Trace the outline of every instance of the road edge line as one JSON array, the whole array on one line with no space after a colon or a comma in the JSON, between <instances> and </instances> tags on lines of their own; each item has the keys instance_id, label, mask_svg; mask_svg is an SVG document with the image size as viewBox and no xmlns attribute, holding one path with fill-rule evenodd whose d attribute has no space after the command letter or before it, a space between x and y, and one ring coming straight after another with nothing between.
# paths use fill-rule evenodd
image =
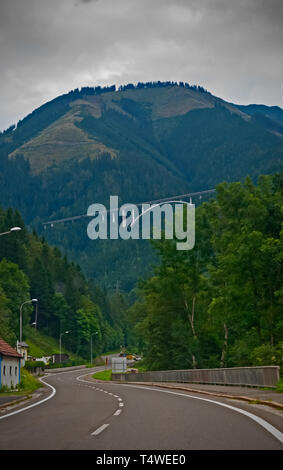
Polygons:
<instances>
[{"instance_id":1,"label":"road edge line","mask_svg":"<svg viewBox=\"0 0 283 470\"><path fill-rule=\"evenodd\" d=\"M54 397L56 393L56 391L55 387L54 387L43 380L43 378L39 378L39 382L40 381L52 389L52 390L51 394L47 397L37 402L20 409L4 415L2 416L0 416L0 420L11 416L27 410L31 408L41 404ZM44 377L44 378L48 377L48 375Z\"/></svg>"},{"instance_id":2,"label":"road edge line","mask_svg":"<svg viewBox=\"0 0 283 470\"><path fill-rule=\"evenodd\" d=\"M246 416L258 424L276 438L279 442L283 444L283 433L276 428L272 425L263 419L254 414L240 408L207 398L198 397L187 394L166 390L160 390L141 385L133 385L124 383L126 384L120 384L122 385L142 389L171 394L182 396L188 398L209 402L226 408L230 409Z\"/></svg>"}]
</instances>

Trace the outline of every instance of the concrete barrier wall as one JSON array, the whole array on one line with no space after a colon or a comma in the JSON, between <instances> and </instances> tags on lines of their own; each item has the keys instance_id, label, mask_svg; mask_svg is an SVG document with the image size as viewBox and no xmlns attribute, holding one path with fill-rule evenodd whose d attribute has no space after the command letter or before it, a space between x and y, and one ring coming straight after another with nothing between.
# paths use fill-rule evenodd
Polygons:
<instances>
[{"instance_id":1,"label":"concrete barrier wall","mask_svg":"<svg viewBox=\"0 0 283 470\"><path fill-rule=\"evenodd\" d=\"M194 369L162 371L152 371L140 373L136 373L112 374L112 380L128 382L170 382L193 383L213 384L234 385L269 387L275 387L280 377L280 370L279 366L261 366L257 367L244 367L213 369Z\"/></svg>"},{"instance_id":2,"label":"concrete barrier wall","mask_svg":"<svg viewBox=\"0 0 283 470\"><path fill-rule=\"evenodd\" d=\"M75 370L85 369L87 367L84 365L80 365L82 366L74 366L66 367L52 368L46 368L45 371L46 372L49 374L52 373L63 372Z\"/></svg>"}]
</instances>

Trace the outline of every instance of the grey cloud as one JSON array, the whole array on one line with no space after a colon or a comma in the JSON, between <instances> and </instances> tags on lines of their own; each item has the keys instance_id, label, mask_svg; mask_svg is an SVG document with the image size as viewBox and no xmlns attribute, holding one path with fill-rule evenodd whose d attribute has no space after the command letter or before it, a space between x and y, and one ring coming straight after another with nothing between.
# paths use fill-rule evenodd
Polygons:
<instances>
[{"instance_id":1,"label":"grey cloud","mask_svg":"<svg viewBox=\"0 0 283 470\"><path fill-rule=\"evenodd\" d=\"M101 0L78 0L79 3L85 4L94 3L99 1ZM77 5L77 2L76 3Z\"/></svg>"},{"instance_id":2,"label":"grey cloud","mask_svg":"<svg viewBox=\"0 0 283 470\"><path fill-rule=\"evenodd\" d=\"M1 82L0 97L0 128L5 128L48 100L73 88L89 85L118 84L148 80L182 80L203 85L213 93L230 101L243 103L253 102L282 105L281 97L283 80L282 55L282 34L280 26L283 16L283 2L276 0L153 0L59 0L1 0L0 5L0 56L1 63L0 78Z\"/></svg>"}]
</instances>

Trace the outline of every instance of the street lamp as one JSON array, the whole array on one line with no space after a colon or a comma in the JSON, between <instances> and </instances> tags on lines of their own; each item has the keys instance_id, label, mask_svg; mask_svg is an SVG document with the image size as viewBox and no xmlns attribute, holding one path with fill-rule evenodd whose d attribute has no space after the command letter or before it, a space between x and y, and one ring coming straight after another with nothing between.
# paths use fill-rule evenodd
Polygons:
<instances>
[{"instance_id":1,"label":"street lamp","mask_svg":"<svg viewBox=\"0 0 283 470\"><path fill-rule=\"evenodd\" d=\"M21 231L22 229L19 227L12 227L10 230L2 233L0 233L0 236L12 233L17 231Z\"/></svg>"},{"instance_id":2,"label":"street lamp","mask_svg":"<svg viewBox=\"0 0 283 470\"><path fill-rule=\"evenodd\" d=\"M98 334L97 330L96 332L91 335L91 366L92 364L92 338L93 336Z\"/></svg>"},{"instance_id":3,"label":"street lamp","mask_svg":"<svg viewBox=\"0 0 283 470\"><path fill-rule=\"evenodd\" d=\"M32 300L25 301L20 307L20 344L22 341L22 309L25 304L34 302L38 302L38 299L30 299Z\"/></svg>"},{"instance_id":4,"label":"street lamp","mask_svg":"<svg viewBox=\"0 0 283 470\"><path fill-rule=\"evenodd\" d=\"M38 314L38 303L36 303L35 308L35 320L34 322L35 330L37 330Z\"/></svg>"},{"instance_id":5,"label":"street lamp","mask_svg":"<svg viewBox=\"0 0 283 470\"><path fill-rule=\"evenodd\" d=\"M68 334L69 332L70 331L65 331L65 332L60 334L60 364L61 362L61 338L64 334Z\"/></svg>"}]
</instances>

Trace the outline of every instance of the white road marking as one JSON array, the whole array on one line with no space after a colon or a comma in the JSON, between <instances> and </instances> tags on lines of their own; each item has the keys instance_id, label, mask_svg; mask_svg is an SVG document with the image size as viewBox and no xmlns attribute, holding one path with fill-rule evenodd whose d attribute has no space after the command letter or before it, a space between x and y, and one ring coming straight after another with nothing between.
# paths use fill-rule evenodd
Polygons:
<instances>
[{"instance_id":1,"label":"white road marking","mask_svg":"<svg viewBox=\"0 0 283 470\"><path fill-rule=\"evenodd\" d=\"M0 419L3 419L19 413L36 406L41 404L46 401L52 398L56 393L56 389L51 385L46 382L41 378L39 380L43 383L45 384L52 389L52 393L47 397L42 400L39 401L28 406L12 412L3 416L0 417Z\"/></svg>"},{"instance_id":2,"label":"white road marking","mask_svg":"<svg viewBox=\"0 0 283 470\"><path fill-rule=\"evenodd\" d=\"M208 402L230 409L246 416L256 422L265 429L283 444L283 434L281 432L266 421L256 415L255 415L240 408L237 408L233 406L217 401L205 398L198 397L187 394L165 390L157 389L152 388L143 386L120 384L123 386L142 389L147 390L164 393L176 395L184 397Z\"/></svg>"},{"instance_id":3,"label":"white road marking","mask_svg":"<svg viewBox=\"0 0 283 470\"><path fill-rule=\"evenodd\" d=\"M22 412L32 408L41 404L47 401L55 396L56 392L56 388L51 385L43 380L43 378L39 378L39 380L50 388L52 389L52 393L47 397L37 402L20 409L4 415L5 416L0 416L0 420L11 416ZM67 374L70 373L75 372L75 370L67 371L66 371L54 373L50 373L45 376L45 378L52 377L52 376L57 378L56 376L63 374ZM94 368L94 372L101 369Z\"/></svg>"},{"instance_id":4,"label":"white road marking","mask_svg":"<svg viewBox=\"0 0 283 470\"><path fill-rule=\"evenodd\" d=\"M118 409L114 414L114 416L119 416L117 415L121 414L122 410L120 409Z\"/></svg>"},{"instance_id":5,"label":"white road marking","mask_svg":"<svg viewBox=\"0 0 283 470\"><path fill-rule=\"evenodd\" d=\"M118 398L118 401L122 401L122 399L120 398Z\"/></svg>"},{"instance_id":6,"label":"white road marking","mask_svg":"<svg viewBox=\"0 0 283 470\"><path fill-rule=\"evenodd\" d=\"M97 429L97 430L90 434L96 436L98 435L105 429L110 425L108 424L104 424Z\"/></svg>"},{"instance_id":7,"label":"white road marking","mask_svg":"<svg viewBox=\"0 0 283 470\"><path fill-rule=\"evenodd\" d=\"M123 407L124 405L124 403L119 403L119 407Z\"/></svg>"}]
</instances>

